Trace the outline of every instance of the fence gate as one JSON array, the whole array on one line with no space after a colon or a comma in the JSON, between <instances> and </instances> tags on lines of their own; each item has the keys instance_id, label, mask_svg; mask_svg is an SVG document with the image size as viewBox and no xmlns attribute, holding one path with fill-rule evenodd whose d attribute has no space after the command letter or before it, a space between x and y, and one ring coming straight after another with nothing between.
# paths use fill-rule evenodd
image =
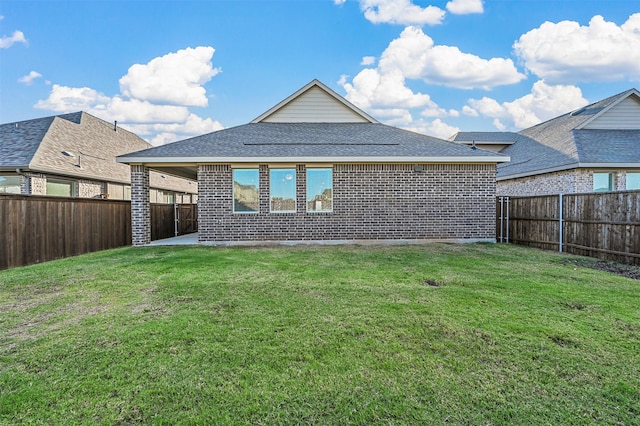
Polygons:
<instances>
[{"instance_id":1,"label":"fence gate","mask_svg":"<svg viewBox=\"0 0 640 426\"><path fill-rule=\"evenodd\" d=\"M175 232L176 236L198 232L197 204L174 204L175 212Z\"/></svg>"},{"instance_id":2,"label":"fence gate","mask_svg":"<svg viewBox=\"0 0 640 426\"><path fill-rule=\"evenodd\" d=\"M502 196L497 198L497 206L496 210L498 214L496 223L497 229L496 235L498 243L509 243L509 207L510 201L509 197Z\"/></svg>"}]
</instances>

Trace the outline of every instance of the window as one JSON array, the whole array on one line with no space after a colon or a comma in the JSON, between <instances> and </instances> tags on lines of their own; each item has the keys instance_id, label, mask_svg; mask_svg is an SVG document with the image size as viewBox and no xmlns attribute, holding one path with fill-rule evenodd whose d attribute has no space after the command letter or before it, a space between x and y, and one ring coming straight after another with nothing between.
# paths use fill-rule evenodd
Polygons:
<instances>
[{"instance_id":1,"label":"window","mask_svg":"<svg viewBox=\"0 0 640 426\"><path fill-rule=\"evenodd\" d=\"M605 192L612 191L613 187L613 177L611 173L593 173L593 192Z\"/></svg>"},{"instance_id":2,"label":"window","mask_svg":"<svg viewBox=\"0 0 640 426\"><path fill-rule=\"evenodd\" d=\"M332 187L332 168L307 168L307 184L306 188L307 192L307 198L306 202L307 206L307 212L330 212L333 210Z\"/></svg>"},{"instance_id":3,"label":"window","mask_svg":"<svg viewBox=\"0 0 640 426\"><path fill-rule=\"evenodd\" d=\"M296 170L293 168L288 168L286 169L270 169L270 212L296 212Z\"/></svg>"},{"instance_id":4,"label":"window","mask_svg":"<svg viewBox=\"0 0 640 426\"><path fill-rule=\"evenodd\" d=\"M626 189L630 190L639 189L640 189L640 172L627 172L626 177Z\"/></svg>"},{"instance_id":5,"label":"window","mask_svg":"<svg viewBox=\"0 0 640 426\"><path fill-rule=\"evenodd\" d=\"M131 189L129 185L125 185L112 183L107 183L107 190L108 198L116 200L130 200ZM128 199L127 197L128 194Z\"/></svg>"},{"instance_id":6,"label":"window","mask_svg":"<svg viewBox=\"0 0 640 426\"><path fill-rule=\"evenodd\" d=\"M46 195L50 196L75 197L75 187L74 182L65 180L51 179L47 179L46 184Z\"/></svg>"},{"instance_id":7,"label":"window","mask_svg":"<svg viewBox=\"0 0 640 426\"><path fill-rule=\"evenodd\" d=\"M21 176L0 176L0 193L20 194L21 192L20 188L21 184Z\"/></svg>"},{"instance_id":8,"label":"window","mask_svg":"<svg viewBox=\"0 0 640 426\"><path fill-rule=\"evenodd\" d=\"M259 213L259 169L233 169L233 211L236 213Z\"/></svg>"}]
</instances>

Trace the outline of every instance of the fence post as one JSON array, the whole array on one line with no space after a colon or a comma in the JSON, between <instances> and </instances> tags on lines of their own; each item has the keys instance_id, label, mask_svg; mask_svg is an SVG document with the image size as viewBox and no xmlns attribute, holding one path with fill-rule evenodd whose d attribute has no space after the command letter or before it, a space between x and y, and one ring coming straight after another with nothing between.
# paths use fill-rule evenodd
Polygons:
<instances>
[{"instance_id":1,"label":"fence post","mask_svg":"<svg viewBox=\"0 0 640 426\"><path fill-rule=\"evenodd\" d=\"M176 203L174 203L174 236L178 237L178 226L179 222L178 211L178 204Z\"/></svg>"},{"instance_id":2,"label":"fence post","mask_svg":"<svg viewBox=\"0 0 640 426\"><path fill-rule=\"evenodd\" d=\"M508 245L509 241L509 211L510 197L506 197L506 242Z\"/></svg>"},{"instance_id":3,"label":"fence post","mask_svg":"<svg viewBox=\"0 0 640 426\"><path fill-rule=\"evenodd\" d=\"M559 252L563 252L563 195L561 192L559 195Z\"/></svg>"},{"instance_id":4,"label":"fence post","mask_svg":"<svg viewBox=\"0 0 640 426\"><path fill-rule=\"evenodd\" d=\"M500 207L500 218L499 216L500 223L499 242L502 243L503 241L503 223L504 203L504 197L500 196L502 197L499 197Z\"/></svg>"}]
</instances>

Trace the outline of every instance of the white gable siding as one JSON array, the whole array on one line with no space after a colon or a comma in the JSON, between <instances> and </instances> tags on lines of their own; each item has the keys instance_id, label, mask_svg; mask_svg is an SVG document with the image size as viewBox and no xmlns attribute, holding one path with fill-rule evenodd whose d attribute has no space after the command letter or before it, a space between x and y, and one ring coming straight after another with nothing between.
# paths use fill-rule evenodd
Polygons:
<instances>
[{"instance_id":1,"label":"white gable siding","mask_svg":"<svg viewBox=\"0 0 640 426\"><path fill-rule=\"evenodd\" d=\"M262 122L279 123L312 122L327 122L336 123L351 122L366 123L368 121L318 87L313 87L302 94L270 115L261 120Z\"/></svg>"},{"instance_id":2,"label":"white gable siding","mask_svg":"<svg viewBox=\"0 0 640 426\"><path fill-rule=\"evenodd\" d=\"M640 129L640 100L634 96L630 96L625 99L589 123L583 128L588 129L623 129L627 130L632 129Z\"/></svg>"}]
</instances>

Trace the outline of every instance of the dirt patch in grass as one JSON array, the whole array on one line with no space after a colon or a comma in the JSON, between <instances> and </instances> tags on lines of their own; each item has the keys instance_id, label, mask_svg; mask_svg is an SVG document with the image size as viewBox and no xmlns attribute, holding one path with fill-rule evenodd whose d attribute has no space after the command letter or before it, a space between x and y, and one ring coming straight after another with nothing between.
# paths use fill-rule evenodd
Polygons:
<instances>
[{"instance_id":1,"label":"dirt patch in grass","mask_svg":"<svg viewBox=\"0 0 640 426\"><path fill-rule=\"evenodd\" d=\"M611 261L594 259L571 259L569 260L565 260L564 263L580 266L607 272L633 279L640 280L640 266L625 264Z\"/></svg>"}]
</instances>

